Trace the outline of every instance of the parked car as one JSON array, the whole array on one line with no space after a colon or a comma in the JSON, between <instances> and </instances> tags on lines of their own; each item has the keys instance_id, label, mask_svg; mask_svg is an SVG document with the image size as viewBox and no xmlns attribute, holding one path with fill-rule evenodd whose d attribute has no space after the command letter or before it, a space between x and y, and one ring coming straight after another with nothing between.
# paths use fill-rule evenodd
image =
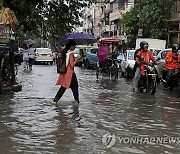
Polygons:
<instances>
[{"instance_id":1,"label":"parked car","mask_svg":"<svg viewBox=\"0 0 180 154\"><path fill-rule=\"evenodd\" d=\"M75 48L73 51L74 56L76 59L78 55L80 51L80 49L79 48Z\"/></svg>"},{"instance_id":2,"label":"parked car","mask_svg":"<svg viewBox=\"0 0 180 154\"><path fill-rule=\"evenodd\" d=\"M157 69L158 78L161 79L162 77L162 71L164 70L165 66L165 58L167 53L173 49L168 48L170 49L165 49L160 51L156 57L157 64L156 71Z\"/></svg>"},{"instance_id":3,"label":"parked car","mask_svg":"<svg viewBox=\"0 0 180 154\"><path fill-rule=\"evenodd\" d=\"M97 65L95 64L99 61L98 60L97 54L98 48L88 48L86 51L86 56L84 58L84 63L87 68L89 68L91 66Z\"/></svg>"},{"instance_id":4,"label":"parked car","mask_svg":"<svg viewBox=\"0 0 180 154\"><path fill-rule=\"evenodd\" d=\"M52 66L53 62L53 55L51 49L47 48L36 48L35 51L35 57L34 62L37 63L50 63Z\"/></svg>"},{"instance_id":5,"label":"parked car","mask_svg":"<svg viewBox=\"0 0 180 154\"><path fill-rule=\"evenodd\" d=\"M73 53L75 58L77 58L77 57L80 53L80 47L79 49L78 47L74 49ZM76 63L76 66L82 66L83 62L83 59L81 60Z\"/></svg>"},{"instance_id":6,"label":"parked car","mask_svg":"<svg viewBox=\"0 0 180 154\"><path fill-rule=\"evenodd\" d=\"M122 60L125 59L124 54L122 53L118 53L117 58L118 63L121 64Z\"/></svg>"},{"instance_id":7,"label":"parked car","mask_svg":"<svg viewBox=\"0 0 180 154\"><path fill-rule=\"evenodd\" d=\"M126 58L122 59L121 66L122 72L122 76L123 76L127 78L133 77L134 76L134 72L133 70L135 63L134 56L135 50L127 50L125 54L124 53L124 57Z\"/></svg>"},{"instance_id":8,"label":"parked car","mask_svg":"<svg viewBox=\"0 0 180 154\"><path fill-rule=\"evenodd\" d=\"M154 57L155 59L161 50L162 52L162 49L150 49L150 50L152 53Z\"/></svg>"}]
</instances>

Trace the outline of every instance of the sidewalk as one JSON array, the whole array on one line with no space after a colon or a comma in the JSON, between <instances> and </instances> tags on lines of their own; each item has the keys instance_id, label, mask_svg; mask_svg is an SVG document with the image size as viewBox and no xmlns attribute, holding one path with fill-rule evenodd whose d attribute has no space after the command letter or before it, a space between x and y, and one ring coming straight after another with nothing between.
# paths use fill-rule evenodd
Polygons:
<instances>
[{"instance_id":1,"label":"sidewalk","mask_svg":"<svg viewBox=\"0 0 180 154\"><path fill-rule=\"evenodd\" d=\"M22 90L22 85L20 84L15 84L17 85L5 86L0 86L0 94L4 93L2 92L10 91L17 92Z\"/></svg>"}]
</instances>

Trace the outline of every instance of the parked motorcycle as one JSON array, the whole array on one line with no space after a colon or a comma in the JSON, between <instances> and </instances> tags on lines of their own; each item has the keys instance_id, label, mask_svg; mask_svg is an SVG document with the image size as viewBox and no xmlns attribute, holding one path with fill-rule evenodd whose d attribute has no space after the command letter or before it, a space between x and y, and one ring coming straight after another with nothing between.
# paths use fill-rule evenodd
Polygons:
<instances>
[{"instance_id":1,"label":"parked motorcycle","mask_svg":"<svg viewBox=\"0 0 180 154\"><path fill-rule=\"evenodd\" d=\"M154 65L151 63L145 66L145 75L142 76L142 74L139 81L138 82L138 90L141 92L145 91L144 90L145 88L146 92L147 93L151 93L149 94L154 95L156 91L157 83L157 79L156 81L157 75L156 70Z\"/></svg>"}]
</instances>

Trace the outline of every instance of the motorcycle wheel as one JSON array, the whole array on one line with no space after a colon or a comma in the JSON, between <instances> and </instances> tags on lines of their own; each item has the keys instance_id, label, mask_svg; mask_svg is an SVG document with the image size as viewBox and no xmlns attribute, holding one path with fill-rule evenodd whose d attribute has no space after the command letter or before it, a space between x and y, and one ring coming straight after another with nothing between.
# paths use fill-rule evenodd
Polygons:
<instances>
[{"instance_id":1,"label":"motorcycle wheel","mask_svg":"<svg viewBox=\"0 0 180 154\"><path fill-rule=\"evenodd\" d=\"M156 91L156 81L154 80L152 80L149 85L149 89L150 95L154 95Z\"/></svg>"}]
</instances>

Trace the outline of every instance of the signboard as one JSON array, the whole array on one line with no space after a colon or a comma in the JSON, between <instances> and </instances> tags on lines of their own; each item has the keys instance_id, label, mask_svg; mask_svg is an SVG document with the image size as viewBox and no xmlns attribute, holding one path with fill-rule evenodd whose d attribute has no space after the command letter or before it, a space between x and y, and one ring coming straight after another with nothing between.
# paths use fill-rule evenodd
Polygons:
<instances>
[{"instance_id":1,"label":"signboard","mask_svg":"<svg viewBox=\"0 0 180 154\"><path fill-rule=\"evenodd\" d=\"M16 43L0 43L0 51L5 52L17 52L18 50L18 44Z\"/></svg>"},{"instance_id":2,"label":"signboard","mask_svg":"<svg viewBox=\"0 0 180 154\"><path fill-rule=\"evenodd\" d=\"M138 32L138 36L141 37L143 36L143 29L139 29Z\"/></svg>"}]
</instances>

